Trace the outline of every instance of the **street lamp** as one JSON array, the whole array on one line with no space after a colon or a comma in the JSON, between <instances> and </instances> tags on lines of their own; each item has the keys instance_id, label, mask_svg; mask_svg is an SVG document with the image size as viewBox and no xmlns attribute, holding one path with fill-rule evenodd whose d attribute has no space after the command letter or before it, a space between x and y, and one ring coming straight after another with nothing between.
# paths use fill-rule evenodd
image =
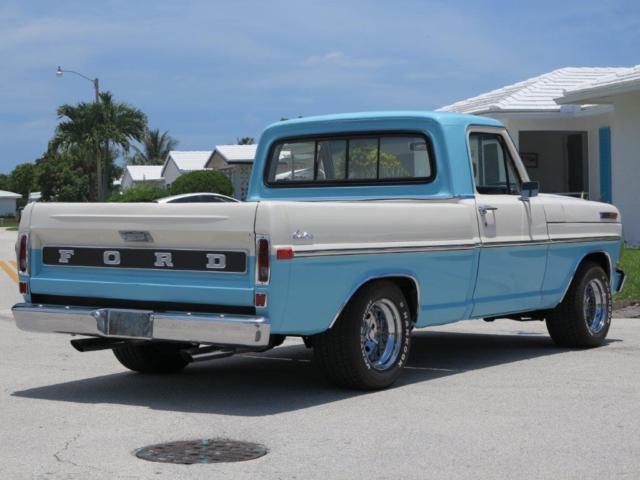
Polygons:
<instances>
[{"instance_id":1,"label":"street lamp","mask_svg":"<svg viewBox=\"0 0 640 480\"><path fill-rule=\"evenodd\" d=\"M97 159L96 165L97 169L96 175L97 187L97 196L99 201L104 201L104 196L105 189L103 177L104 177L103 167L103 163L100 152L96 151ZM95 102L97 105L100 101L99 92L99 82L98 78L92 79L78 72L70 70L64 70L58 65L56 72L57 77L62 77L64 73L71 73L79 76L89 81L93 84L95 93Z\"/></svg>"},{"instance_id":2,"label":"street lamp","mask_svg":"<svg viewBox=\"0 0 640 480\"><path fill-rule=\"evenodd\" d=\"M92 79L78 72L70 70L64 70L58 65L56 72L56 77L62 77L64 73L71 73L79 76L89 81L93 84L95 93L95 102L98 103L99 101L99 82L98 78Z\"/></svg>"}]
</instances>

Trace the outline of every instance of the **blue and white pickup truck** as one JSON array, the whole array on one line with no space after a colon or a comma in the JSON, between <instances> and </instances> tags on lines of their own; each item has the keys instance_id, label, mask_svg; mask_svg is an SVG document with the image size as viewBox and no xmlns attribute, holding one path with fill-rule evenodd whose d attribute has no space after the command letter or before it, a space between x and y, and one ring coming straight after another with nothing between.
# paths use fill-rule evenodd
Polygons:
<instances>
[{"instance_id":1,"label":"blue and white pickup truck","mask_svg":"<svg viewBox=\"0 0 640 480\"><path fill-rule=\"evenodd\" d=\"M622 225L619 212L613 205L538 193L538 184L530 181L506 129L494 119L444 113L396 112L322 116L278 122L264 130L257 151L247 202L211 204L90 204L36 203L24 209L17 246L21 290L26 301L12 308L19 329L89 336L71 341L78 350L112 349L122 365L139 372L163 372L181 370L191 361L216 358L242 351L261 351L279 345L287 335L302 337L331 381L342 386L371 389L388 387L397 379L408 359L412 329L471 319L545 320L554 343L569 347L594 347L603 343L611 322L612 292L620 290L625 276L616 266L621 246Z\"/></svg>"}]
</instances>

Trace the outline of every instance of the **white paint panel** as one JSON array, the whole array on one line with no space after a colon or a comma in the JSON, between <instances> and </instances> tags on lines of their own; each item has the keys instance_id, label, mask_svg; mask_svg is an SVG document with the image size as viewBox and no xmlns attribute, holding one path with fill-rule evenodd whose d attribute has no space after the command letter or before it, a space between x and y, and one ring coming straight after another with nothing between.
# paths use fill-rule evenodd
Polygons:
<instances>
[{"instance_id":1,"label":"white paint panel","mask_svg":"<svg viewBox=\"0 0 640 480\"><path fill-rule=\"evenodd\" d=\"M36 248L46 245L62 245L116 247L162 247L214 249L218 248L239 249L254 251L254 238L253 231L256 203L161 204L151 203L42 203L34 206L31 215L32 244ZM122 230L148 231L153 238L154 243L125 242L118 232Z\"/></svg>"},{"instance_id":2,"label":"white paint panel","mask_svg":"<svg viewBox=\"0 0 640 480\"><path fill-rule=\"evenodd\" d=\"M476 245L479 241L474 199L456 199L445 201L368 201L344 202L260 202L255 232L270 235L275 249L279 246L295 246L297 251L325 249L388 248L403 246ZM314 238L306 240L293 238L294 232L307 233Z\"/></svg>"}]
</instances>

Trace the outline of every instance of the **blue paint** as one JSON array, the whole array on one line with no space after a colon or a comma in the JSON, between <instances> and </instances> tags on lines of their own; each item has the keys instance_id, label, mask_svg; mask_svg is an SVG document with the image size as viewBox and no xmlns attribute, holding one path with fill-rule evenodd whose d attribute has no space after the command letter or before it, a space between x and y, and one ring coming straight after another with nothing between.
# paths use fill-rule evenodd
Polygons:
<instances>
[{"instance_id":1,"label":"blue paint","mask_svg":"<svg viewBox=\"0 0 640 480\"><path fill-rule=\"evenodd\" d=\"M608 127L599 128L599 145L600 167L600 193L601 197L600 201L610 203L612 202L612 168L611 145L611 129Z\"/></svg>"},{"instance_id":2,"label":"blue paint","mask_svg":"<svg viewBox=\"0 0 640 480\"><path fill-rule=\"evenodd\" d=\"M465 318L470 310L477 263L478 248L468 250L445 252L334 256L299 258L283 262L275 261L274 266L287 263L291 265L289 284L272 280L269 290L269 299L285 298L278 315L269 308L273 332L280 333L312 334L325 330L355 290L369 279L397 275L415 277L421 289L418 326L436 325Z\"/></svg>"},{"instance_id":3,"label":"blue paint","mask_svg":"<svg viewBox=\"0 0 640 480\"><path fill-rule=\"evenodd\" d=\"M378 197L409 198L429 198L433 199L474 195L471 175L460 175L459 172L469 172L469 157L467 152L466 133L470 125L503 126L500 122L490 118L439 112L371 112L302 118L275 123L265 129L260 139L249 184L248 201L256 201L264 199L297 200L369 199ZM284 137L291 137L351 132L385 131L397 130L423 132L432 139L436 163L437 176L433 182L425 184L323 187L297 187L275 188L265 185L263 174L269 150L274 143Z\"/></svg>"},{"instance_id":4,"label":"blue paint","mask_svg":"<svg viewBox=\"0 0 640 480\"><path fill-rule=\"evenodd\" d=\"M474 298L473 317L492 316L499 312L506 312L532 310L539 308L541 303L541 292L545 269L548 245L538 245L534 246L520 246L496 248L481 248L477 283Z\"/></svg>"},{"instance_id":5,"label":"blue paint","mask_svg":"<svg viewBox=\"0 0 640 480\"><path fill-rule=\"evenodd\" d=\"M570 243L553 245L549 250L545 275L542 288L542 301L541 308L550 308L554 307L561 301L564 294L572 279L574 274L583 258L590 253L599 252L605 252L610 256L614 268L619 258L620 248L620 241L605 241L607 242L584 243Z\"/></svg>"}]
</instances>

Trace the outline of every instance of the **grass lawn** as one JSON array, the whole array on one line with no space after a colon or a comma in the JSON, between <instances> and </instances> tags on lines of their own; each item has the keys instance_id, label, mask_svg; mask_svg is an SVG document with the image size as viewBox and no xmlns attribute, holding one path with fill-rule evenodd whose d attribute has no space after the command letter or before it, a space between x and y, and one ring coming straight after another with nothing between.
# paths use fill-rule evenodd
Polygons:
<instances>
[{"instance_id":1,"label":"grass lawn","mask_svg":"<svg viewBox=\"0 0 640 480\"><path fill-rule=\"evenodd\" d=\"M17 228L18 224L16 219L12 218L0 218L0 227L4 227L8 229L6 230L13 231L17 231Z\"/></svg>"},{"instance_id":2,"label":"grass lawn","mask_svg":"<svg viewBox=\"0 0 640 480\"><path fill-rule=\"evenodd\" d=\"M629 248L625 248L622 253L619 263L620 267L624 270L627 276L626 282L623 291L614 296L616 301L636 301L640 302L640 249Z\"/></svg>"}]
</instances>

